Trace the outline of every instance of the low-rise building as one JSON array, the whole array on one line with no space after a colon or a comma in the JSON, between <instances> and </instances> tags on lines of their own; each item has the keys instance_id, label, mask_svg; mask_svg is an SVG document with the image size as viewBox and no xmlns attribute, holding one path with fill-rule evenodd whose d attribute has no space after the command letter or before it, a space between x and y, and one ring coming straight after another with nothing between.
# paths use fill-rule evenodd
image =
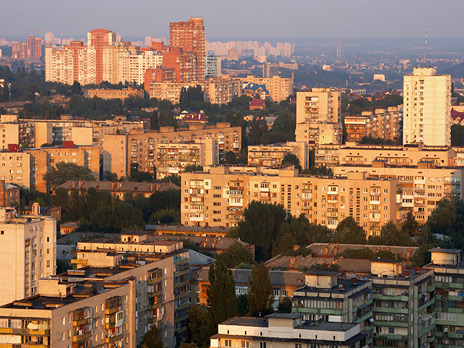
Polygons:
<instances>
[{"instance_id":1,"label":"low-rise building","mask_svg":"<svg viewBox=\"0 0 464 348\"><path fill-rule=\"evenodd\" d=\"M212 336L210 340L210 348L231 347L244 347L261 348L272 347L276 348L291 347L337 348L366 347L366 334L362 332L359 324L320 322L306 322L302 320L300 315L295 313L275 313L262 318L235 317L224 322L218 325L218 333Z\"/></svg>"},{"instance_id":2,"label":"low-rise building","mask_svg":"<svg viewBox=\"0 0 464 348\"><path fill-rule=\"evenodd\" d=\"M106 100L115 99L119 99L123 100L127 98L134 97L144 98L144 89L141 90L130 87L122 89L84 89L84 96L87 98L91 98L95 97Z\"/></svg>"}]
</instances>

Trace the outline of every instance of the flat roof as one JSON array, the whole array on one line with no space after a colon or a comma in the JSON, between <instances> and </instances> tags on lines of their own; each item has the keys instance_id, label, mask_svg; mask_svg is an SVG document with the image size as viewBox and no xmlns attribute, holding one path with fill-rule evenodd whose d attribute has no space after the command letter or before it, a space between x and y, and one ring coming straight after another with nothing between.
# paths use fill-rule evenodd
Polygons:
<instances>
[{"instance_id":1,"label":"flat roof","mask_svg":"<svg viewBox=\"0 0 464 348\"><path fill-rule=\"evenodd\" d=\"M461 250L455 249L445 249L437 248L433 248L428 251L433 252L440 252L445 253L460 254L461 252Z\"/></svg>"}]
</instances>

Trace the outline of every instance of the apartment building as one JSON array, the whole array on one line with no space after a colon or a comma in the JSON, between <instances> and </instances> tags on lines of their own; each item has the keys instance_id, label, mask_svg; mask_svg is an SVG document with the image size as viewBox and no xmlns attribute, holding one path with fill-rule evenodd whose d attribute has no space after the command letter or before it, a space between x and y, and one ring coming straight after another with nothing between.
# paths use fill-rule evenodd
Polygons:
<instances>
[{"instance_id":1,"label":"apartment building","mask_svg":"<svg viewBox=\"0 0 464 348\"><path fill-rule=\"evenodd\" d=\"M435 347L439 348L463 346L464 342L464 294L463 290L464 286L464 268L461 261L461 250L445 249L435 248L431 250L431 263L423 267L433 269L435 281Z\"/></svg>"},{"instance_id":2,"label":"apartment building","mask_svg":"<svg viewBox=\"0 0 464 348\"><path fill-rule=\"evenodd\" d=\"M230 103L233 99L242 95L242 85L240 81L236 79L233 79L227 76L218 77L208 78L205 82L204 94L205 100L213 104L222 105Z\"/></svg>"},{"instance_id":3,"label":"apartment building","mask_svg":"<svg viewBox=\"0 0 464 348\"><path fill-rule=\"evenodd\" d=\"M205 139L193 142L185 143L178 143L156 144L156 161L155 159L156 175L157 179L162 179L167 176L172 175L178 175L184 172L185 168L189 166L201 166L214 165L219 163L219 154L217 141L210 139Z\"/></svg>"},{"instance_id":4,"label":"apartment building","mask_svg":"<svg viewBox=\"0 0 464 348\"><path fill-rule=\"evenodd\" d=\"M0 265L0 276L4 281L0 282L0 305L1 305L33 295L37 292L40 278L49 276L55 274L56 270L56 220L50 217L30 215L24 216L17 214L13 208L0 208Z\"/></svg>"},{"instance_id":5,"label":"apartment building","mask_svg":"<svg viewBox=\"0 0 464 348\"><path fill-rule=\"evenodd\" d=\"M373 347L385 347L392 346L401 348L418 347L428 348L433 346L435 325L434 308L435 301L434 294L434 278L432 270L407 271L403 270L402 262L398 260L380 260L371 260L371 268L373 292L374 309L372 327L373 325Z\"/></svg>"},{"instance_id":6,"label":"apartment building","mask_svg":"<svg viewBox=\"0 0 464 348\"><path fill-rule=\"evenodd\" d=\"M239 152L241 148L241 127L230 127L230 123L219 123L215 126L207 126L190 124L188 129L180 129L176 131L173 127L161 127L159 131L154 131L144 132L140 130L133 130L126 134L112 134L104 135L103 146L103 170L116 173L120 177L126 177L130 172L130 166L133 162L139 164L138 170L155 174L155 166L157 159L156 146L163 144L179 144L198 141L201 143L212 141L217 144L217 150L219 161L222 161L226 152L230 151ZM213 151L210 156L216 156Z\"/></svg>"},{"instance_id":7,"label":"apartment building","mask_svg":"<svg viewBox=\"0 0 464 348\"><path fill-rule=\"evenodd\" d=\"M408 75L404 77L403 97L403 106L404 110L403 123L403 144L412 144L417 143L432 146L451 146L451 75L437 75L435 68L431 67L426 68L414 68L412 75Z\"/></svg>"},{"instance_id":8,"label":"apartment building","mask_svg":"<svg viewBox=\"0 0 464 348\"><path fill-rule=\"evenodd\" d=\"M242 168L241 172L233 171L226 167L211 167L202 172L182 174L181 220L184 225L236 227L243 218L243 213L251 201L281 204L288 215L297 216L304 214L311 222L324 225L332 229L337 228L338 222L351 215L366 231L368 235L379 235L381 226L389 221L396 221L396 212L397 208L396 195L399 181L381 178L375 179L369 178L363 173L349 173L344 177L333 177L299 176L297 170L283 169L260 173L246 172L246 168Z\"/></svg>"},{"instance_id":9,"label":"apartment building","mask_svg":"<svg viewBox=\"0 0 464 348\"><path fill-rule=\"evenodd\" d=\"M205 79L212 78L216 78L221 77L222 74L221 69L221 58L217 56L209 55L205 57Z\"/></svg>"},{"instance_id":10,"label":"apartment building","mask_svg":"<svg viewBox=\"0 0 464 348\"><path fill-rule=\"evenodd\" d=\"M464 163L460 158L464 158L464 152L462 148L453 148L445 146L417 146L411 145L407 146L397 145L359 145L355 146L337 145L324 145L315 149L315 166L321 166L332 167L340 165L371 165L376 161L385 161L387 165L410 166L417 166L420 162L431 161L436 167L462 167Z\"/></svg>"},{"instance_id":11,"label":"apartment building","mask_svg":"<svg viewBox=\"0 0 464 348\"><path fill-rule=\"evenodd\" d=\"M462 184L464 171L464 168L442 167L436 167L430 162L422 162L417 166L412 167L408 166L392 166L388 165L383 161L376 161L372 166L362 165L350 165L333 167L334 175L345 175L352 172L367 173L367 177L376 179L385 178L394 178L398 180L398 194L397 201L400 206L397 218L401 219L410 211L412 212L419 223L424 224L440 200L444 198L451 199L460 199L464 197Z\"/></svg>"},{"instance_id":12,"label":"apartment building","mask_svg":"<svg viewBox=\"0 0 464 348\"><path fill-rule=\"evenodd\" d=\"M308 92L297 92L296 123L296 142L307 142L311 147L316 147L320 145L331 144L340 144L342 139L341 110L341 93L327 88L314 88Z\"/></svg>"},{"instance_id":13,"label":"apartment building","mask_svg":"<svg viewBox=\"0 0 464 348\"><path fill-rule=\"evenodd\" d=\"M196 76L192 79L203 83L205 79L205 68L206 44L204 20L203 18L190 17L188 21L170 22L170 45L174 48L179 48L187 52L191 52L195 55L196 61Z\"/></svg>"},{"instance_id":14,"label":"apartment building","mask_svg":"<svg viewBox=\"0 0 464 348\"><path fill-rule=\"evenodd\" d=\"M397 109L399 107L389 107L387 110L383 109L377 109L374 111L363 111L361 115L349 116L345 117L344 122L347 136L346 141L359 143L364 137L369 137L386 139L394 141L400 141L401 131L402 111Z\"/></svg>"},{"instance_id":15,"label":"apartment building","mask_svg":"<svg viewBox=\"0 0 464 348\"><path fill-rule=\"evenodd\" d=\"M8 183L3 180L0 180L0 207L12 207L18 205L19 205L20 199L20 188L17 186Z\"/></svg>"},{"instance_id":16,"label":"apartment building","mask_svg":"<svg viewBox=\"0 0 464 348\"><path fill-rule=\"evenodd\" d=\"M218 333L214 335L210 338L210 347L214 348L227 347L239 347L264 348L268 346L277 348L290 347L308 347L321 348L330 347L335 348L362 347L366 347L366 334L361 332L360 324L337 323L327 322L315 322L303 321L300 315L296 313L274 313L263 318L245 317L236 317L229 319L218 325Z\"/></svg>"},{"instance_id":17,"label":"apartment building","mask_svg":"<svg viewBox=\"0 0 464 348\"><path fill-rule=\"evenodd\" d=\"M170 340L175 342L174 333L179 342L187 335L187 326L189 302L189 259L188 252L183 250L183 243L179 241L158 241L153 239L145 232L121 233L119 240L101 238L78 243L76 249L76 257L72 261L78 269L87 272L88 267L95 267L97 272L108 269L113 270L104 279L118 281L132 276L139 280L137 290L140 297L138 301L140 311L147 309L147 314L139 314L139 327L148 329L148 323L156 323L159 328L163 327L160 321L164 319L164 327ZM127 269L123 262L138 266L128 274L116 272L120 269ZM155 263L157 271L152 275L147 274L147 268L152 269ZM164 302L170 301L168 305L162 306L164 296ZM164 317L168 314L170 318L168 322ZM138 343L146 331L142 331ZM146 280L152 278L157 284Z\"/></svg>"},{"instance_id":18,"label":"apartment building","mask_svg":"<svg viewBox=\"0 0 464 348\"><path fill-rule=\"evenodd\" d=\"M303 142L287 142L287 143L267 145L257 145L248 147L248 166L280 167L283 159L288 154L296 155L303 170L309 168L309 155L308 144Z\"/></svg>"},{"instance_id":19,"label":"apartment building","mask_svg":"<svg viewBox=\"0 0 464 348\"><path fill-rule=\"evenodd\" d=\"M119 99L123 100L130 97L135 97L144 98L144 91L129 87L124 89L86 89L84 92L84 97L91 98L95 97L106 100L113 99Z\"/></svg>"},{"instance_id":20,"label":"apartment building","mask_svg":"<svg viewBox=\"0 0 464 348\"><path fill-rule=\"evenodd\" d=\"M112 84L117 84L120 82L124 83L129 80L129 57L138 53L137 47L132 45L128 42L119 42L112 45L104 46L103 51L103 80L108 82Z\"/></svg>"},{"instance_id":21,"label":"apartment building","mask_svg":"<svg viewBox=\"0 0 464 348\"><path fill-rule=\"evenodd\" d=\"M362 280L355 277L350 279L345 279L339 278L337 272L317 271L306 271L305 275L303 287L293 291L293 296L292 300L293 304L292 312L301 314L304 320L316 322L320 320L327 322L338 322L359 324L362 331L365 331L368 335L367 343L372 343L370 329L373 313L372 283L369 279Z\"/></svg>"},{"instance_id":22,"label":"apartment building","mask_svg":"<svg viewBox=\"0 0 464 348\"><path fill-rule=\"evenodd\" d=\"M283 78L279 76L267 77L263 78L250 75L245 78L238 78L242 83L244 85L250 83L258 85L264 85L269 94L269 97L274 101L279 103L287 99L294 94L293 83L293 78Z\"/></svg>"},{"instance_id":23,"label":"apartment building","mask_svg":"<svg viewBox=\"0 0 464 348\"><path fill-rule=\"evenodd\" d=\"M33 344L48 347L87 347L91 346L124 347L136 347L140 345L146 332L154 325L158 326L165 346L171 348L176 347L175 298L176 268L183 257L181 252L180 253L160 255L144 263L137 263L135 259L119 260L113 268L102 268L91 264L96 260L88 261L88 267L76 270L70 270L63 274L40 280L38 294L8 304L0 308L0 338L6 344L29 345ZM105 256L113 259L116 255L109 253Z\"/></svg>"},{"instance_id":24,"label":"apartment building","mask_svg":"<svg viewBox=\"0 0 464 348\"><path fill-rule=\"evenodd\" d=\"M181 92L183 88L195 87L198 85L200 85L199 82L173 82L168 81L164 82L153 82L149 83L149 92L150 98L155 98L159 100L167 100L174 104L178 104L179 102Z\"/></svg>"},{"instance_id":25,"label":"apartment building","mask_svg":"<svg viewBox=\"0 0 464 348\"><path fill-rule=\"evenodd\" d=\"M70 116L62 115L59 120L18 119L18 115L1 115L0 130L4 127L5 131L5 144L7 149L8 144L14 144L26 147L39 148L47 144L60 144L67 141L71 141L76 145L92 145L101 147L103 136L105 134L112 134L128 132L133 129L148 129L148 123L145 121L126 121L126 117L118 116L111 120L102 121L81 119L74 119Z\"/></svg>"}]
</instances>

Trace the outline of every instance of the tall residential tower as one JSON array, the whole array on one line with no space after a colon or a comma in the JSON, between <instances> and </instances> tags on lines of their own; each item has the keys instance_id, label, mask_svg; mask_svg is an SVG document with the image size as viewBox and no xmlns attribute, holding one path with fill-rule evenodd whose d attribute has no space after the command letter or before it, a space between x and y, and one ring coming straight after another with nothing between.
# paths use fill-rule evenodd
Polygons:
<instances>
[{"instance_id":1,"label":"tall residential tower","mask_svg":"<svg viewBox=\"0 0 464 348\"><path fill-rule=\"evenodd\" d=\"M425 68L414 68L413 75L405 76L403 93L404 97L403 116L403 144L422 144L430 146L438 146L451 145L451 120L450 116L451 100L451 75L436 75L436 68L430 67Z\"/></svg>"}]
</instances>

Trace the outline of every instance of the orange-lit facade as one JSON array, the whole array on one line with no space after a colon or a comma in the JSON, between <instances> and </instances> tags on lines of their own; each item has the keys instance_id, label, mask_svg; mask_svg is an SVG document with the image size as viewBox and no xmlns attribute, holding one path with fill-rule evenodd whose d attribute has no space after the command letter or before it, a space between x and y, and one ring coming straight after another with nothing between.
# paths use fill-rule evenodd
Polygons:
<instances>
[{"instance_id":1,"label":"orange-lit facade","mask_svg":"<svg viewBox=\"0 0 464 348\"><path fill-rule=\"evenodd\" d=\"M96 68L96 84L102 83L103 79L103 50L105 46L114 44L116 41L116 34L106 29L96 29L88 32L88 46L95 48L95 52L96 58L95 62Z\"/></svg>"},{"instance_id":2,"label":"orange-lit facade","mask_svg":"<svg viewBox=\"0 0 464 348\"><path fill-rule=\"evenodd\" d=\"M196 80L200 82L204 82L205 68L205 39L204 22L203 18L195 18L191 17L187 23L187 21L173 22L170 23L170 43L173 48L180 48L184 51L194 53L196 58L197 76Z\"/></svg>"}]
</instances>

